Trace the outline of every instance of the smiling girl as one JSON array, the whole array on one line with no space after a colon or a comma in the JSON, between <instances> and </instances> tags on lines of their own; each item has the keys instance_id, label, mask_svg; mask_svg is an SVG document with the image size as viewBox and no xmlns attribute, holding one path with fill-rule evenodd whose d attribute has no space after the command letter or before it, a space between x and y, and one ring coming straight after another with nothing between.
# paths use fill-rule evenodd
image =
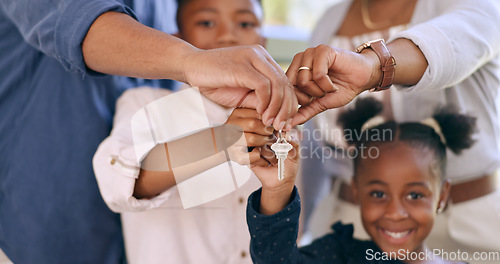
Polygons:
<instances>
[{"instance_id":1,"label":"smiling girl","mask_svg":"<svg viewBox=\"0 0 500 264\"><path fill-rule=\"evenodd\" d=\"M254 166L252 169L262 183L262 188L251 195L247 209L247 220L252 239L251 244L251 254L255 263L385 263L389 260L411 263L457 263L443 260L433 254L425 245L424 241L432 229L435 216L445 209L450 189L449 181L444 178L447 148L457 154L474 144L471 136L474 131L475 118L454 113L451 109L441 109L431 118L416 122L398 123L391 121L387 122L379 115L383 109L381 103L372 99L359 99L356 104L355 108L344 113L339 120L344 129L361 135L350 140L358 154L354 159L354 175L352 189L356 200L359 204L364 228L371 237L371 241L354 240L352 225L344 225L337 223L332 226L334 232L316 240L312 244L298 249L296 244L300 206L300 199L294 184L298 160L297 150L292 151L285 164L285 180L277 181L276 168L271 166L266 167ZM377 135L391 135L385 138ZM362 153L370 148L370 153Z\"/></svg>"}]
</instances>

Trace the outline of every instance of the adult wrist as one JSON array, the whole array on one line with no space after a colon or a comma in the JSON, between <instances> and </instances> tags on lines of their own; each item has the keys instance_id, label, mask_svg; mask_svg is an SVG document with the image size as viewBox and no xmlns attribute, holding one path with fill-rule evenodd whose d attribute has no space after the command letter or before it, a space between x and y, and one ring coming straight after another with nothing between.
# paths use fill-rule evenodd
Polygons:
<instances>
[{"instance_id":1,"label":"adult wrist","mask_svg":"<svg viewBox=\"0 0 500 264\"><path fill-rule=\"evenodd\" d=\"M373 53L377 55L378 61L378 65L372 73L369 83L369 89L372 88L372 91L379 91L387 89L392 86L395 74L395 67L396 63L394 58L385 44L384 39L379 39L364 43L357 48L355 52L360 53L366 50L371 50L370 54L373 62ZM374 80L379 80L375 85Z\"/></svg>"},{"instance_id":2,"label":"adult wrist","mask_svg":"<svg viewBox=\"0 0 500 264\"><path fill-rule=\"evenodd\" d=\"M369 79L367 83L363 88L362 91L370 90L377 86L379 84L382 77L382 72L380 69L380 61L377 55L373 50L369 49L366 49L360 53L369 61L371 74Z\"/></svg>"},{"instance_id":3,"label":"adult wrist","mask_svg":"<svg viewBox=\"0 0 500 264\"><path fill-rule=\"evenodd\" d=\"M187 42L180 40L180 42L176 44L181 46L177 49L180 50L176 56L178 57L181 64L179 77L175 80L186 83L193 86L197 85L189 82L191 81L187 73L194 71L199 64L199 57L205 52L210 52L210 50L203 50L199 49ZM165 61L169 62L172 60L167 60Z\"/></svg>"}]
</instances>

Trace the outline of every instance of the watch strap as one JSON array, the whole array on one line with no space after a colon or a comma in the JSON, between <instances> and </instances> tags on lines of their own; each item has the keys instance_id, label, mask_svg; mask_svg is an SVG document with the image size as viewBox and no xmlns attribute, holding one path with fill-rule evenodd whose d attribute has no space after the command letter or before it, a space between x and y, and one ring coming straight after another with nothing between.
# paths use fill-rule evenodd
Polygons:
<instances>
[{"instance_id":1,"label":"watch strap","mask_svg":"<svg viewBox=\"0 0 500 264\"><path fill-rule=\"evenodd\" d=\"M379 58L381 71L382 73L380 83L379 81L378 86L374 87L372 91L379 91L387 89L392 86L395 74L395 67L396 63L394 58L386 46L383 39L376 40L370 41L359 46L356 50L357 53L361 53L365 48L370 48L376 53Z\"/></svg>"}]
</instances>

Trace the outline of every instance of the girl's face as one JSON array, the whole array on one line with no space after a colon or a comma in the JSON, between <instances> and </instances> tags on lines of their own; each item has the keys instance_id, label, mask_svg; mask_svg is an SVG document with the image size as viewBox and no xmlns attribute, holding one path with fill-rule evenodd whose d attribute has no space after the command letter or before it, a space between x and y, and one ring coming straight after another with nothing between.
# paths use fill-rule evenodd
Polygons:
<instances>
[{"instance_id":1,"label":"girl's face","mask_svg":"<svg viewBox=\"0 0 500 264\"><path fill-rule=\"evenodd\" d=\"M397 253L401 249L418 252L423 250L423 242L432 229L435 215L440 201L445 201L449 191L449 183L442 184L439 175L434 175L432 167L434 155L424 150L415 149L402 142L395 142L378 144L379 156L373 159L369 158L364 159L358 164L356 177L353 181L353 192L360 205L362 220L365 229L382 251Z\"/></svg>"}]
</instances>

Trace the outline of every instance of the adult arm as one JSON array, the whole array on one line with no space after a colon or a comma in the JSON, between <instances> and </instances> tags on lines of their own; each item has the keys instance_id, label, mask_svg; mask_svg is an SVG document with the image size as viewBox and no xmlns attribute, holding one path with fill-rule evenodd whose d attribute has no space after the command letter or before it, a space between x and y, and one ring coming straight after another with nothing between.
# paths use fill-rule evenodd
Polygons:
<instances>
[{"instance_id":1,"label":"adult arm","mask_svg":"<svg viewBox=\"0 0 500 264\"><path fill-rule=\"evenodd\" d=\"M135 15L132 10L119 1L107 0L90 0L86 1L70 0L40 0L36 1L22 0L4 0L0 2L1 10L5 15L15 26L25 41L33 47L46 55L58 60L67 71L77 72L83 75L88 74L98 74L86 67L83 57L81 44L85 37L94 20L98 18L101 14L108 12L120 12L135 18Z\"/></svg>"},{"instance_id":2,"label":"adult arm","mask_svg":"<svg viewBox=\"0 0 500 264\"><path fill-rule=\"evenodd\" d=\"M83 43L83 53L87 66L96 71L112 74L151 79L173 79L188 83L193 86L198 86L202 92L213 89L236 88L244 88L249 91L254 90L259 100L256 107L259 113L263 114L263 120L279 129L284 128L285 122L296 113L297 101L293 92L293 88L279 66L261 46L238 47L210 50L200 50L178 38L145 26L141 24L126 14L114 12L107 12L98 17L92 25ZM242 98L239 94L232 94L230 90L225 90L226 95ZM219 98L213 96L210 98L217 102ZM240 100L232 100L233 103Z\"/></svg>"},{"instance_id":3,"label":"adult arm","mask_svg":"<svg viewBox=\"0 0 500 264\"><path fill-rule=\"evenodd\" d=\"M463 0L437 4L447 6L439 16L419 24L394 36L394 40L389 42L387 46L396 60L396 67L394 83L408 89L416 88L421 89L440 89L452 86L468 77L479 68L498 55L500 47L500 38L494 26L500 23L500 3L496 1L480 1ZM378 58L373 51L367 49L360 54L327 46L320 45L316 48L312 48L296 55L287 73L293 84L298 86L303 91L315 97L321 97L299 111L292 124L298 124L303 123L324 110L345 105L360 93L375 86L379 82L381 73ZM297 71L300 66L309 66L313 71Z\"/></svg>"},{"instance_id":4,"label":"adult arm","mask_svg":"<svg viewBox=\"0 0 500 264\"><path fill-rule=\"evenodd\" d=\"M397 86L402 89L417 89L422 90L443 89L453 86L467 78L500 54L500 34L498 34L498 27L492 25L500 25L500 2L493 0L480 1L466 0L445 0L436 5L441 9L442 14L396 34L388 41L401 38L411 40L420 50L428 62L428 66L416 85L411 87Z\"/></svg>"},{"instance_id":5,"label":"adult arm","mask_svg":"<svg viewBox=\"0 0 500 264\"><path fill-rule=\"evenodd\" d=\"M211 99L221 102L230 107L235 107L245 94L254 91L258 99L254 106L263 117L264 121L278 129L283 128L288 120L297 112L297 99L293 92L293 88L280 67L261 46L239 47L205 51L197 49L185 42L167 34L145 26L136 21L134 13L120 1L108 0L91 0L87 1L67 0L48 1L6 0L0 2L2 10L19 30L25 41L45 54L58 60L66 70L78 72L83 75L103 73L153 79L173 79L186 82L194 86L199 86L202 92L210 91Z\"/></svg>"}]
</instances>

